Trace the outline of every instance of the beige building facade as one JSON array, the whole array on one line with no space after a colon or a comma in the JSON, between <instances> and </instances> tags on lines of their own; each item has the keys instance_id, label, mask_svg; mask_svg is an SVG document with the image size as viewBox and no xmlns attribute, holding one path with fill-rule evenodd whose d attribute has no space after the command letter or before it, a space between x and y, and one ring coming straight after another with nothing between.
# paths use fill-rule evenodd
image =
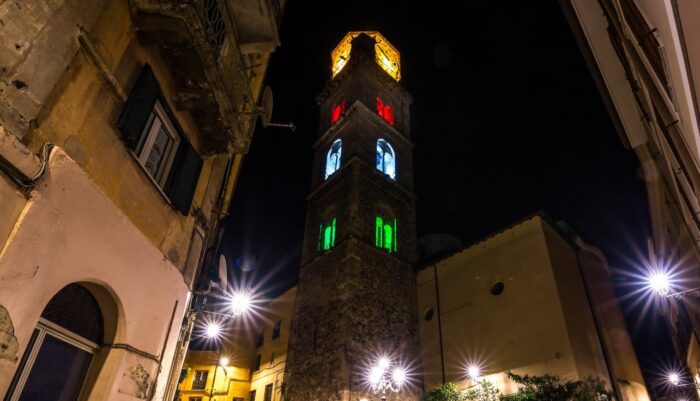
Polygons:
<instances>
[{"instance_id":1,"label":"beige building facade","mask_svg":"<svg viewBox=\"0 0 700 401\"><path fill-rule=\"evenodd\" d=\"M590 376L601 378L625 400L648 400L637 359L610 281L611 275L604 257L598 250L584 244L573 232L567 233L541 215L536 215L511 226L443 259L425 266L418 274L418 302L420 315L421 351L425 387L429 388L445 382L461 383L465 387L474 383L468 376L468 367L477 365L486 379L497 384L502 393L516 392L517 386L504 377L506 371L531 375L554 374L567 379L578 379Z\"/></svg>"},{"instance_id":2,"label":"beige building facade","mask_svg":"<svg viewBox=\"0 0 700 401\"><path fill-rule=\"evenodd\" d=\"M696 288L700 283L700 229L698 193L700 182L700 118L697 95L700 88L700 38L697 21L700 17L700 3L692 0L561 0L562 5L623 143L638 156L646 185L652 231L647 260L639 262L644 270L667 270L673 278L672 293ZM700 382L698 366L698 340L693 333L699 327L697 294L688 294L680 299L661 299L657 311L667 318L678 356L687 362L695 382Z\"/></svg>"},{"instance_id":3,"label":"beige building facade","mask_svg":"<svg viewBox=\"0 0 700 401\"><path fill-rule=\"evenodd\" d=\"M296 286L274 299L255 308L253 313L252 324L240 326L240 323L232 322L228 329L229 336L223 341L220 352L191 350L188 354L182 373L182 379L178 388L178 401L198 401L198 396L207 401L209 395L214 394L220 401L283 401L284 377L291 322L296 294ZM227 367L219 366L214 385L214 371L220 356L227 359Z\"/></svg>"},{"instance_id":4,"label":"beige building facade","mask_svg":"<svg viewBox=\"0 0 700 401\"><path fill-rule=\"evenodd\" d=\"M505 377L505 371L532 375L552 374L571 380L597 376L618 393L623 401L645 401L649 398L630 337L612 285L610 269L604 256L599 250L584 243L569 226L552 223L544 214L537 214L489 236L481 241L423 266L417 273L417 292L420 340L420 360L413 362L409 369L413 383L424 390L452 381L464 389L476 384L468 375L468 366L478 366L482 372L478 380L485 379L495 384L503 394L517 391L517 385ZM249 344L234 351L225 351L236 364L230 368L248 378L234 381L235 374L219 395L230 401L280 401L283 396L287 345L296 292L295 286L265 307L269 314L263 321L262 331L256 326L229 339L229 343ZM204 392L193 390L194 379L205 374L212 381L216 352L190 352L186 365L186 375L180 386L181 401L196 401ZM274 335L276 324L281 328L279 338Z\"/></svg>"},{"instance_id":5,"label":"beige building facade","mask_svg":"<svg viewBox=\"0 0 700 401\"><path fill-rule=\"evenodd\" d=\"M0 394L8 400L35 399L126 400L130 399L172 399L191 327L190 299L193 283L221 216L227 211L241 163L253 132L256 105L270 53L279 45L277 30L282 6L278 1L207 1L181 2L137 0L67 0L50 2L1 2L0 12L0 186Z\"/></svg>"}]
</instances>

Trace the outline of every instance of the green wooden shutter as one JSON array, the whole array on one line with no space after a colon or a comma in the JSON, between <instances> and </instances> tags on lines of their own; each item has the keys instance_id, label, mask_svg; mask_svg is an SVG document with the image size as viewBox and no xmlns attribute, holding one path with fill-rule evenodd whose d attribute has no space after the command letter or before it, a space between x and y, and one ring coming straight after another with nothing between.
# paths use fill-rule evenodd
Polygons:
<instances>
[{"instance_id":1,"label":"green wooden shutter","mask_svg":"<svg viewBox=\"0 0 700 401\"><path fill-rule=\"evenodd\" d=\"M178 210L184 215L188 215L203 163L202 160L191 145L182 137L179 146L164 191L170 200L174 208Z\"/></svg>"},{"instance_id":2,"label":"green wooden shutter","mask_svg":"<svg viewBox=\"0 0 700 401\"><path fill-rule=\"evenodd\" d=\"M144 132L144 129L153 110L156 101L160 95L160 90L156 79L149 65L145 65L143 68L139 77L116 124L121 133L125 143L130 149L135 150Z\"/></svg>"}]
</instances>

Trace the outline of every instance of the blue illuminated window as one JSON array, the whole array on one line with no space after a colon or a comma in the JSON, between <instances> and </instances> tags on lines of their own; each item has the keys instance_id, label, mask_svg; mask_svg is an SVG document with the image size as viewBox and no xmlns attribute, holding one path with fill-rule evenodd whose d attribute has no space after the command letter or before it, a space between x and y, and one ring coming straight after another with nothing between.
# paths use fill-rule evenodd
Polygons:
<instances>
[{"instance_id":1,"label":"blue illuminated window","mask_svg":"<svg viewBox=\"0 0 700 401\"><path fill-rule=\"evenodd\" d=\"M341 159L342 143L341 139L336 139L333 143L330 148L327 155L325 173L325 179L327 179L340 168Z\"/></svg>"},{"instance_id":2,"label":"blue illuminated window","mask_svg":"<svg viewBox=\"0 0 700 401\"><path fill-rule=\"evenodd\" d=\"M396 172L396 167L395 154L393 149L389 143L383 139L377 139L376 156L376 166L378 170L387 175L393 180L395 180Z\"/></svg>"}]
</instances>

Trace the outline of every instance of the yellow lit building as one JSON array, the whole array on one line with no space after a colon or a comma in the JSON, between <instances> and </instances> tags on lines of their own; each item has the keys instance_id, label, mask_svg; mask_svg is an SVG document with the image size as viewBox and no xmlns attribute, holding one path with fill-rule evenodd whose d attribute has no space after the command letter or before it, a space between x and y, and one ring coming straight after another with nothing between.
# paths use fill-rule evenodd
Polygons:
<instances>
[{"instance_id":1,"label":"yellow lit building","mask_svg":"<svg viewBox=\"0 0 700 401\"><path fill-rule=\"evenodd\" d=\"M224 340L220 359L216 351L199 351L193 350L188 353L178 390L180 401L208 401L213 387L217 401L281 401L284 387L284 375L291 320L296 294L296 286L278 297L258 309L262 310L260 316L256 316L254 324L241 330L235 331ZM219 363L214 386L215 361L225 359L226 364ZM239 323L233 323L237 328Z\"/></svg>"}]
</instances>

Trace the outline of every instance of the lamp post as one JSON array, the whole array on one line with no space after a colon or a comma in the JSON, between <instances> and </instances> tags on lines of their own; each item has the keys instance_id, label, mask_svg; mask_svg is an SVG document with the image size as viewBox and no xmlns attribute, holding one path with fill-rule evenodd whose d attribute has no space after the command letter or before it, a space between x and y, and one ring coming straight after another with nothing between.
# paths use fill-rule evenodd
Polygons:
<instances>
[{"instance_id":1,"label":"lamp post","mask_svg":"<svg viewBox=\"0 0 700 401\"><path fill-rule=\"evenodd\" d=\"M201 311L218 317L218 318L207 323L205 327L205 337L216 342L217 360L209 396L210 401L214 400L215 385L219 365L225 369L229 362L229 358L222 355L221 350L223 339L222 325L226 323L229 319L234 319L239 318L250 309L252 298L248 292L236 292L226 299L230 313L225 313L209 311Z\"/></svg>"},{"instance_id":2,"label":"lamp post","mask_svg":"<svg viewBox=\"0 0 700 401\"><path fill-rule=\"evenodd\" d=\"M655 271L648 274L646 279L648 287L656 294L665 298L680 298L691 294L700 297L700 287L696 287L675 292L672 292L672 280L670 275L666 271L658 270L660 271Z\"/></svg>"},{"instance_id":3,"label":"lamp post","mask_svg":"<svg viewBox=\"0 0 700 401\"><path fill-rule=\"evenodd\" d=\"M399 392L406 381L407 375L406 370L400 367L392 367L393 364L391 360L385 357L381 357L377 362L370 370L368 377L369 384L372 390L375 395L381 393L381 399L384 401L387 399L387 390L395 393Z\"/></svg>"}]
</instances>

